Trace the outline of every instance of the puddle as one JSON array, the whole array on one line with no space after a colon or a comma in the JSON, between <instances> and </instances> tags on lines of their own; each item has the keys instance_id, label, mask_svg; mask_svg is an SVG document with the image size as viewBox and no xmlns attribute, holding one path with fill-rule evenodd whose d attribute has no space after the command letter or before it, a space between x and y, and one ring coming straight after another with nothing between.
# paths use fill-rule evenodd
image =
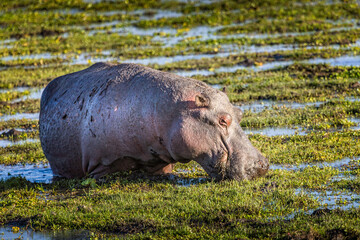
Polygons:
<instances>
[{"instance_id":1,"label":"puddle","mask_svg":"<svg viewBox=\"0 0 360 240\"><path fill-rule=\"evenodd\" d=\"M253 66L247 67L240 65L233 66L227 67L222 67L218 68L213 71L206 70L202 70L182 71L177 71L173 73L175 73L182 76L189 77L196 75L201 75L208 76L216 74L214 73L227 72L235 72L238 70L248 70L256 72L259 71L263 71L280 67L284 67L290 65L294 63L293 61L276 61L274 62L266 63L260 66Z\"/></svg>"},{"instance_id":2,"label":"puddle","mask_svg":"<svg viewBox=\"0 0 360 240\"><path fill-rule=\"evenodd\" d=\"M177 34L177 30L173 28L165 27L154 28L144 29L133 26L126 26L124 27L114 28L110 29L102 30L97 29L89 31L87 35L94 35L98 33L114 33L123 34L128 35L126 34L145 36L152 36L155 34L159 33L163 33L173 35ZM113 21L111 22L99 24L93 24L88 27L90 28L100 28L104 27L115 26L122 23L119 21ZM164 39L160 37L157 38L154 38L153 41Z\"/></svg>"},{"instance_id":3,"label":"puddle","mask_svg":"<svg viewBox=\"0 0 360 240\"><path fill-rule=\"evenodd\" d=\"M1 48L5 48L9 49L14 47L13 46L8 44L11 44L16 41L18 40L14 38L10 38L12 39L0 40L0 50Z\"/></svg>"},{"instance_id":4,"label":"puddle","mask_svg":"<svg viewBox=\"0 0 360 240\"><path fill-rule=\"evenodd\" d=\"M331 210L339 208L343 210L347 210L354 207L355 208L359 208L360 206L360 195L352 192L346 191L340 191L330 190L323 192L314 191L310 190L306 190L302 189L303 190L298 190L297 189L296 194L298 194L302 193L310 195L317 199L318 202L325 207Z\"/></svg>"},{"instance_id":5,"label":"puddle","mask_svg":"<svg viewBox=\"0 0 360 240\"><path fill-rule=\"evenodd\" d=\"M12 128L10 129L1 130L0 132L0 136L4 133L9 133L5 135L7 135L13 136L15 139L19 133L19 132L22 133L33 133L34 131L34 129L29 128L31 129L15 128ZM12 131L15 130L15 132ZM3 136L5 137L7 136ZM1 138L0 140L1 142Z\"/></svg>"},{"instance_id":6,"label":"puddle","mask_svg":"<svg viewBox=\"0 0 360 240\"><path fill-rule=\"evenodd\" d=\"M263 100L259 101L255 101L247 104L238 105L234 105L239 108L244 112L245 111L251 111L255 113L261 112L262 111L266 109L271 109L275 107L279 108L284 107L288 108L297 109L308 107L320 107L321 105L326 103L326 101L309 102L303 103L294 102L282 101ZM360 118L347 118L348 120L353 122L359 125L360 123ZM350 98L345 98L346 101L354 102L360 100L357 98L352 97ZM336 99L331 99L334 100Z\"/></svg>"},{"instance_id":7,"label":"puddle","mask_svg":"<svg viewBox=\"0 0 360 240\"><path fill-rule=\"evenodd\" d=\"M285 216L272 217L268 219L272 221L280 219L289 220L293 219L297 214L303 213L307 215L313 215L322 214L319 212L329 212L329 210L339 209L342 210L348 210L352 208L360 208L360 195L352 192L346 191L347 192L342 191L338 191L330 190L324 192L314 191L312 190L296 189L294 193L298 195L300 194L304 194L312 196L318 201L321 207L315 209L307 210L309 211L298 210L292 213Z\"/></svg>"},{"instance_id":8,"label":"puddle","mask_svg":"<svg viewBox=\"0 0 360 240\"><path fill-rule=\"evenodd\" d=\"M12 140L0 139L0 147L7 147L17 145L21 145L27 143L35 143L39 142L39 139L28 138L28 139L13 141Z\"/></svg>"},{"instance_id":9,"label":"puddle","mask_svg":"<svg viewBox=\"0 0 360 240\"><path fill-rule=\"evenodd\" d=\"M14 103L27 100L30 99L40 99L42 94L44 90L44 88L29 88L30 94L28 95L23 96L17 99L15 99L10 103Z\"/></svg>"},{"instance_id":10,"label":"puddle","mask_svg":"<svg viewBox=\"0 0 360 240\"><path fill-rule=\"evenodd\" d=\"M18 114L10 115L4 115L0 116L0 121L19 120L21 119L34 120L38 120L39 118L39 113L16 113Z\"/></svg>"},{"instance_id":11,"label":"puddle","mask_svg":"<svg viewBox=\"0 0 360 240\"><path fill-rule=\"evenodd\" d=\"M215 89L220 90L223 88L223 85L217 84L212 84L214 85L210 85L211 87Z\"/></svg>"},{"instance_id":12,"label":"puddle","mask_svg":"<svg viewBox=\"0 0 360 240\"><path fill-rule=\"evenodd\" d=\"M175 184L184 187L189 187L193 185L195 185L206 182L210 180L210 178L203 177L195 178L190 178L180 177L175 174L171 174L168 176L169 180L173 181ZM183 171L179 170L176 172L185 172L187 171L185 170ZM192 171L188 171L186 172L191 172Z\"/></svg>"},{"instance_id":13,"label":"puddle","mask_svg":"<svg viewBox=\"0 0 360 240\"><path fill-rule=\"evenodd\" d=\"M314 64L328 64L332 66L352 66L356 67L360 66L360 56L341 56L343 57L325 59L321 58L312 59L304 62Z\"/></svg>"},{"instance_id":14,"label":"puddle","mask_svg":"<svg viewBox=\"0 0 360 240\"><path fill-rule=\"evenodd\" d=\"M270 109L275 107L279 107L279 108L283 107L296 109L308 107L306 106L313 106L318 107L326 102L321 101L316 102L302 103L283 101L278 101L264 100L262 101L255 101L251 103L247 104L244 104L236 106L236 107L240 108L243 112L246 111L251 111L257 113L262 111L266 109Z\"/></svg>"},{"instance_id":15,"label":"puddle","mask_svg":"<svg viewBox=\"0 0 360 240\"><path fill-rule=\"evenodd\" d=\"M49 59L59 57L61 56L59 55L53 55L49 53L42 53L40 54L23 55L21 56L7 56L0 59L3 61L21 60L30 59ZM65 57L65 55L61 55L63 57Z\"/></svg>"},{"instance_id":16,"label":"puddle","mask_svg":"<svg viewBox=\"0 0 360 240\"><path fill-rule=\"evenodd\" d=\"M176 179L175 180L176 184L181 186L184 187L190 187L190 186L199 184L204 183L210 180L209 178L178 178Z\"/></svg>"},{"instance_id":17,"label":"puddle","mask_svg":"<svg viewBox=\"0 0 360 240\"><path fill-rule=\"evenodd\" d=\"M255 72L259 71L263 71L280 67L284 67L290 65L294 63L293 61L275 61L273 62L265 63L265 64L257 66L250 66L248 67L240 65L233 66L227 67L222 67L215 69L215 72L236 72L236 71L241 69L246 70L251 70Z\"/></svg>"},{"instance_id":18,"label":"puddle","mask_svg":"<svg viewBox=\"0 0 360 240\"><path fill-rule=\"evenodd\" d=\"M356 124L356 126L353 126L349 128L352 130L360 130L360 118L347 118L348 120Z\"/></svg>"},{"instance_id":19,"label":"puddle","mask_svg":"<svg viewBox=\"0 0 360 240\"><path fill-rule=\"evenodd\" d=\"M331 167L340 170L345 166L343 165L348 165L351 161L358 160L360 159L360 157L356 157L358 158L345 158L332 162L324 162L312 163L292 164L270 164L270 169L273 170L287 170L300 171L306 169L304 168L313 167L320 167L318 168Z\"/></svg>"},{"instance_id":20,"label":"puddle","mask_svg":"<svg viewBox=\"0 0 360 240\"><path fill-rule=\"evenodd\" d=\"M282 128L268 127L269 128L257 129L243 128L244 132L247 134L258 134L265 135L270 137L277 136L296 135L305 135L307 134L305 130L304 129L300 127L296 129L290 128L285 128L287 127Z\"/></svg>"},{"instance_id":21,"label":"puddle","mask_svg":"<svg viewBox=\"0 0 360 240\"><path fill-rule=\"evenodd\" d=\"M175 74L185 77L191 77L197 75L208 76L213 75L216 73L207 70L195 69L197 70L187 71L174 71Z\"/></svg>"},{"instance_id":22,"label":"puddle","mask_svg":"<svg viewBox=\"0 0 360 240\"><path fill-rule=\"evenodd\" d=\"M32 164L20 165L5 166L7 165L0 165L0 180L6 180L12 177L16 177L20 176L25 178L29 181L35 183L51 183L53 178L53 174L49 164L40 164L36 165Z\"/></svg>"},{"instance_id":23,"label":"puddle","mask_svg":"<svg viewBox=\"0 0 360 240\"><path fill-rule=\"evenodd\" d=\"M305 46L295 45L280 44L276 45L272 45L256 46L257 45L243 46L239 47L233 46L233 49L237 49L237 51L245 53L261 53L266 52L271 53L269 52L284 51L290 51L302 49L338 49L341 47L338 45L318 46ZM360 44L357 42L353 44L352 44L347 47L344 47L344 49L355 46L357 46ZM225 49L227 48L231 48L231 46L226 46L222 45L221 48L225 47Z\"/></svg>"},{"instance_id":24,"label":"puddle","mask_svg":"<svg viewBox=\"0 0 360 240\"><path fill-rule=\"evenodd\" d=\"M163 18L172 18L181 17L184 15L180 12L171 11L167 10L162 10L149 9L145 10L136 10L128 13L131 14L136 15L140 15L139 21L140 20L157 20Z\"/></svg>"},{"instance_id":25,"label":"puddle","mask_svg":"<svg viewBox=\"0 0 360 240\"><path fill-rule=\"evenodd\" d=\"M360 101L360 98L358 97L346 97L345 99L348 101L352 102L356 102Z\"/></svg>"},{"instance_id":26,"label":"puddle","mask_svg":"<svg viewBox=\"0 0 360 240\"><path fill-rule=\"evenodd\" d=\"M356 178L356 176L352 175L339 174L336 176L332 177L331 181L333 182L337 181L346 180L355 180Z\"/></svg>"},{"instance_id":27,"label":"puddle","mask_svg":"<svg viewBox=\"0 0 360 240\"><path fill-rule=\"evenodd\" d=\"M245 33L231 34L225 35L219 34L211 36L211 38L207 38L207 36L206 36L200 40L202 40L226 38L250 38L263 39L270 38L285 37L296 36L313 35L319 33L319 31L308 31L306 32L295 32L275 33L268 34L266 33L259 33L253 32ZM355 24L351 27L344 27L332 28L326 31L330 32L347 31L357 29L360 27ZM219 29L229 27L227 26L237 26L235 25L230 25L226 26L219 27Z\"/></svg>"},{"instance_id":28,"label":"puddle","mask_svg":"<svg viewBox=\"0 0 360 240\"><path fill-rule=\"evenodd\" d=\"M5 89L0 89L0 93L13 92L20 92L31 91L32 88L28 87L15 87L17 88Z\"/></svg>"},{"instance_id":29,"label":"puddle","mask_svg":"<svg viewBox=\"0 0 360 240\"><path fill-rule=\"evenodd\" d=\"M0 227L0 239L34 239L39 240L72 239L90 239L95 236L91 236L90 232L85 230L74 230L52 231L33 231L32 229L20 228L18 232L13 232L12 227L13 226L8 226L4 227Z\"/></svg>"},{"instance_id":30,"label":"puddle","mask_svg":"<svg viewBox=\"0 0 360 240\"><path fill-rule=\"evenodd\" d=\"M216 54L200 54L194 55L196 54L186 55L178 55L170 57L158 57L139 59L129 59L121 60L120 58L110 57L92 57L91 55L87 54L81 54L76 57L73 58L71 64L80 64L78 65L88 64L90 60L93 63L97 62L112 61L117 61L123 63L132 63L145 65L149 65L154 64L163 65L169 63L177 62L192 59L212 58L215 57L225 57L230 55L230 53L220 53ZM109 54L111 54L110 51Z\"/></svg>"},{"instance_id":31,"label":"puddle","mask_svg":"<svg viewBox=\"0 0 360 240\"><path fill-rule=\"evenodd\" d=\"M19 128L14 128L16 131L21 132L27 132L27 130ZM13 129L4 129L6 130L1 130L0 133L1 136L2 134L10 131L11 130Z\"/></svg>"}]
</instances>

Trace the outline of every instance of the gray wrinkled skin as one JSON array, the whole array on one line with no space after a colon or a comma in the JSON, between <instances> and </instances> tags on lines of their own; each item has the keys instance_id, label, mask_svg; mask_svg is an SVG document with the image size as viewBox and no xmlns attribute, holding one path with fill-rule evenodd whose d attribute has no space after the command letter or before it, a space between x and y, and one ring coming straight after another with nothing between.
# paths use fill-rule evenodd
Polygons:
<instances>
[{"instance_id":1,"label":"gray wrinkled skin","mask_svg":"<svg viewBox=\"0 0 360 240\"><path fill-rule=\"evenodd\" d=\"M55 175L70 178L89 176L97 178L113 172L142 169L155 174L171 172L174 163L196 160L213 179L250 179L265 174L269 166L268 161L250 142L239 125L242 113L230 103L228 98L224 93L214 89L199 81L133 64L114 65L102 63L98 63L85 70L59 77L48 84L41 98L40 125L40 135L41 145Z\"/></svg>"}]
</instances>

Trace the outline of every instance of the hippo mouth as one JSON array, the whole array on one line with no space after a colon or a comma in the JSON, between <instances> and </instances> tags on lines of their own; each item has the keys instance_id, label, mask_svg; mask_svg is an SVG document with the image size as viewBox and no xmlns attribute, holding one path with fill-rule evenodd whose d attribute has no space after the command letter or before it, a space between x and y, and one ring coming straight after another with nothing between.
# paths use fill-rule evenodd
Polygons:
<instances>
[{"instance_id":1,"label":"hippo mouth","mask_svg":"<svg viewBox=\"0 0 360 240\"><path fill-rule=\"evenodd\" d=\"M220 176L219 176L221 180L226 178L227 172L227 166L229 162L230 150L230 149L223 135L221 135L221 147L222 151L220 156L217 161L215 167L217 170Z\"/></svg>"}]
</instances>

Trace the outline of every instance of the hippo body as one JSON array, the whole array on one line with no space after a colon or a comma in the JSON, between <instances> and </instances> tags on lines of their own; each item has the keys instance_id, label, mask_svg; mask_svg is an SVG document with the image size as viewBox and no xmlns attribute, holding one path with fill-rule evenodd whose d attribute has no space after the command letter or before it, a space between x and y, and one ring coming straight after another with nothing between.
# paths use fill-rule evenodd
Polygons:
<instances>
[{"instance_id":1,"label":"hippo body","mask_svg":"<svg viewBox=\"0 0 360 240\"><path fill-rule=\"evenodd\" d=\"M59 77L50 82L42 94L40 116L40 139L45 156L49 161L54 175L70 178L80 178L88 175L97 178L113 172L143 169L151 173L170 173L175 162L185 163L195 159L213 179L249 179L264 174L268 168L268 162L257 149L253 147L240 126L241 111L230 103L226 94L210 87L202 82L134 64L125 64L115 65L104 63L98 63L84 70Z\"/></svg>"}]
</instances>

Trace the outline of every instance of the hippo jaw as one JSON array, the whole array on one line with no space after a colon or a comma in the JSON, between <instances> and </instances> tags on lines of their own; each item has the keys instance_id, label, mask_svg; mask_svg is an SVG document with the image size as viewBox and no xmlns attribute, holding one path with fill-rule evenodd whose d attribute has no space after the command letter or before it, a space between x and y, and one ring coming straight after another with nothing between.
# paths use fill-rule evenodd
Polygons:
<instances>
[{"instance_id":1,"label":"hippo jaw","mask_svg":"<svg viewBox=\"0 0 360 240\"><path fill-rule=\"evenodd\" d=\"M265 174L269 167L268 161L251 143L241 128L240 124L242 113L239 109L233 106L225 94L216 91L211 97L204 94L199 94L193 97L194 101L187 105L185 104L184 112L179 113L179 117L172 122L171 130L169 133L167 148L171 156L175 161L184 162L194 160L200 164L208 174L212 178L219 180L228 179L240 180L251 179Z\"/></svg>"},{"instance_id":2,"label":"hippo jaw","mask_svg":"<svg viewBox=\"0 0 360 240\"><path fill-rule=\"evenodd\" d=\"M201 165L211 178L218 180L222 180L226 179L233 180L250 180L265 175L269 168L269 164L268 159L263 156L251 143L243 131L240 126L238 126L237 133L234 137L226 139L221 137L222 147L218 154L211 154L195 160Z\"/></svg>"}]
</instances>

